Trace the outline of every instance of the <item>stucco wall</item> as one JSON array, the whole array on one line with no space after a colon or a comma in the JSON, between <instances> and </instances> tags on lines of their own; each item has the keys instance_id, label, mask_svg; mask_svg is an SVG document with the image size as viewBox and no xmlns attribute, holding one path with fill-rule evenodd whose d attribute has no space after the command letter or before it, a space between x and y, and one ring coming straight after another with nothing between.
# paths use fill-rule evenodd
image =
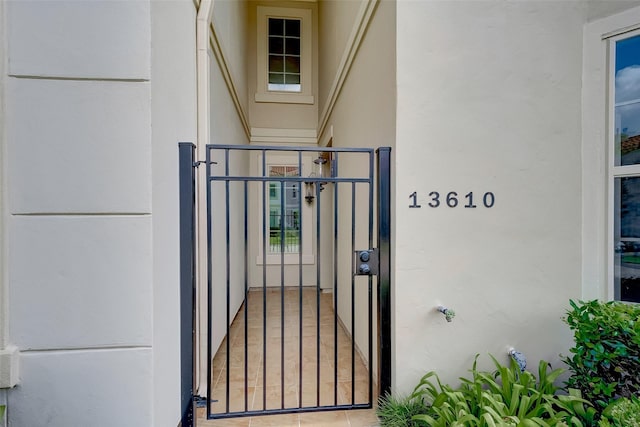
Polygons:
<instances>
[{"instance_id":1,"label":"stucco wall","mask_svg":"<svg viewBox=\"0 0 640 427\"><path fill-rule=\"evenodd\" d=\"M212 20L222 54L217 56L209 49L209 116L210 132L207 143L216 144L249 144L249 137L242 121L247 119L246 99L239 96L247 93L246 74L247 59L246 52L247 28L246 5L234 5L227 1L214 3ZM207 325L207 306L205 297L200 302L200 349L199 391L204 394L206 388L207 358L206 354L207 333L210 326L212 334L212 352L215 353L226 334L227 315L226 294L227 277L226 272L226 195L224 182L211 183L212 199L211 210L214 241L212 261L213 316L211 325ZM229 195L230 229L229 251L230 255L230 297L229 324L233 321L236 313L244 299L243 266L241 261L244 257L242 220L244 202L241 183L231 183ZM234 152L230 155L229 168L234 175L248 174L249 158L247 153ZM215 160L218 164L212 166L212 174L225 175L224 151L214 151ZM203 220L200 235L206 251L206 210L201 210ZM206 295L206 274L201 283L201 295ZM201 268L206 273L206 258L201 258ZM203 183L205 169L201 167L199 171ZM203 196L201 207L207 207ZM224 73L228 70L227 80Z\"/></svg>"},{"instance_id":2,"label":"stucco wall","mask_svg":"<svg viewBox=\"0 0 640 427\"><path fill-rule=\"evenodd\" d=\"M572 338L561 320L570 298L581 298L581 144L581 84L583 15L580 4L572 2L399 2L397 13L397 73L398 95L396 158L396 192L395 363L395 388L408 391L425 371L436 370L449 382L469 369L475 353L492 353L504 362L509 345L525 353L532 367L542 358L558 366L559 353L566 354ZM458 312L451 324L434 308L441 303ZM455 190L462 202L455 208L446 207L446 194ZM481 205L483 193L494 192L496 205L489 209ZM430 209L428 193L441 192L441 207ZM464 209L465 195L473 190L477 209ZM410 195L416 190L421 209L409 209Z\"/></svg>"},{"instance_id":3,"label":"stucco wall","mask_svg":"<svg viewBox=\"0 0 640 427\"><path fill-rule=\"evenodd\" d=\"M8 283L11 302L9 340L20 348L20 384L8 393L10 426L175 426L180 418L179 399L177 141L195 138L194 4L190 1L159 2L51 2L7 2L8 59L6 149L9 181L7 211Z\"/></svg>"},{"instance_id":4,"label":"stucco wall","mask_svg":"<svg viewBox=\"0 0 640 427\"><path fill-rule=\"evenodd\" d=\"M322 146L331 141L334 147L359 147L374 148L384 146L395 146L395 45L394 38L396 22L395 13L396 5L395 1L381 1L376 8L329 118L324 132L320 138ZM351 240L340 238L338 244L338 293L338 314L348 330L352 331L350 310L351 304ZM355 300L356 307L355 340L360 350L367 358L367 289L366 278L357 277ZM356 208L356 249L364 249L368 246L367 231L369 212L367 205L367 189L360 188ZM340 210L338 227L342 236L350 236L353 226L351 222L351 191L347 184L338 187L338 203ZM338 171L343 176L368 176L368 163L349 155L341 155L338 161ZM323 247L332 247L332 235L326 235ZM348 33L353 34L356 16L350 24ZM329 66L321 69L325 72L332 72ZM347 33L344 27L335 33ZM374 279L373 288L375 296L376 283ZM374 366L378 357L374 353ZM376 229L374 225L374 246ZM348 9L354 6L345 4ZM342 53L346 50L344 45Z\"/></svg>"}]
</instances>

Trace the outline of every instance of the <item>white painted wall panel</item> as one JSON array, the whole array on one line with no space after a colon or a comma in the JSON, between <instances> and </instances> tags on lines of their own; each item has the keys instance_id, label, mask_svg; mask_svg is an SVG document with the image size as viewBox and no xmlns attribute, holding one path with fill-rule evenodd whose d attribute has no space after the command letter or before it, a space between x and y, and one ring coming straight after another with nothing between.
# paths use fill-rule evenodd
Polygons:
<instances>
[{"instance_id":1,"label":"white painted wall panel","mask_svg":"<svg viewBox=\"0 0 640 427\"><path fill-rule=\"evenodd\" d=\"M9 191L11 213L150 213L151 184L150 121L150 92L148 83L67 81L24 79L10 79L7 92L7 128L9 175L11 185Z\"/></svg>"},{"instance_id":2,"label":"white painted wall panel","mask_svg":"<svg viewBox=\"0 0 640 427\"><path fill-rule=\"evenodd\" d=\"M96 0L74 1L34 1L22 0L8 2L9 64L9 74L14 75L84 78L135 79L148 79L150 74L150 20L149 1L112 1Z\"/></svg>"},{"instance_id":3,"label":"white painted wall panel","mask_svg":"<svg viewBox=\"0 0 640 427\"><path fill-rule=\"evenodd\" d=\"M195 32L196 9L190 0L156 1L152 2L153 62L151 83L152 93L153 138L152 147L153 171L153 310L154 314L153 343L154 394L153 399L154 420L153 427L176 427L180 418L180 345L179 248L178 177L178 141L196 141Z\"/></svg>"},{"instance_id":4,"label":"white painted wall panel","mask_svg":"<svg viewBox=\"0 0 640 427\"><path fill-rule=\"evenodd\" d=\"M9 426L50 427L86 426L97 427L135 427L152 426L151 414L152 408L150 396L152 380L151 371L151 349L115 349L103 350L66 352L26 353L22 355L22 384L9 393L10 416Z\"/></svg>"},{"instance_id":5,"label":"white painted wall panel","mask_svg":"<svg viewBox=\"0 0 640 427\"><path fill-rule=\"evenodd\" d=\"M151 344L152 324L151 218L145 216L123 217L94 216L90 217L44 216L14 216L11 220L9 263L10 267L9 276L11 305L10 318L10 334L12 341L21 349L61 349L106 346L138 346Z\"/></svg>"}]
</instances>

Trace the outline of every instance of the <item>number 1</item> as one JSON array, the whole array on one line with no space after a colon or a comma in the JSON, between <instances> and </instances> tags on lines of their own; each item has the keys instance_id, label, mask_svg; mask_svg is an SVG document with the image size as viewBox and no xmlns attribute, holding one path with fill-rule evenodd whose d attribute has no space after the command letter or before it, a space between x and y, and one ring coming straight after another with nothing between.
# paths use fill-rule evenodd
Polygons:
<instances>
[{"instance_id":1,"label":"number 1","mask_svg":"<svg viewBox=\"0 0 640 427\"><path fill-rule=\"evenodd\" d=\"M411 200L412 198L412 204L408 206L411 208L421 208L421 205L418 205L417 202L417 192L413 192L409 197Z\"/></svg>"}]
</instances>

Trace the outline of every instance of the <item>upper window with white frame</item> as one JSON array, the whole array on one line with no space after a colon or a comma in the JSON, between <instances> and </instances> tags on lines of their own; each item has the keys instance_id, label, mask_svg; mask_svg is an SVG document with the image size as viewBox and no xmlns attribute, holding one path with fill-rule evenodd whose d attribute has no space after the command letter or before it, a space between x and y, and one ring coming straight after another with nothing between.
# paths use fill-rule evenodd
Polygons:
<instances>
[{"instance_id":1,"label":"upper window with white frame","mask_svg":"<svg viewBox=\"0 0 640 427\"><path fill-rule=\"evenodd\" d=\"M611 206L610 214L612 218L613 270L614 299L632 302L640 302L640 32L620 35L609 40L610 63L609 154L610 163L609 183Z\"/></svg>"},{"instance_id":2,"label":"upper window with white frame","mask_svg":"<svg viewBox=\"0 0 640 427\"><path fill-rule=\"evenodd\" d=\"M273 102L314 104L314 99L312 92L312 9L282 8L257 6L257 88L255 98L256 102Z\"/></svg>"}]
</instances>

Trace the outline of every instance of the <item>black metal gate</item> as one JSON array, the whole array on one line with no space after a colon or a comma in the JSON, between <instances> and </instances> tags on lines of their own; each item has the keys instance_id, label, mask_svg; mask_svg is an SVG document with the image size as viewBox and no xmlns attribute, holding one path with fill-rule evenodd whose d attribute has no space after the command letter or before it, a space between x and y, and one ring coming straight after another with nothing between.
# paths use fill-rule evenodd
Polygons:
<instances>
[{"instance_id":1,"label":"black metal gate","mask_svg":"<svg viewBox=\"0 0 640 427\"><path fill-rule=\"evenodd\" d=\"M193 407L194 256L194 174L187 174L201 163L206 167L208 329L207 342L207 378L206 415L208 419L299 412L371 408L376 395L389 391L391 382L390 307L390 149L261 146L207 145L205 161L195 162L193 144L181 143L180 147L181 177L181 216L183 354L183 426L194 426Z\"/></svg>"}]
</instances>

